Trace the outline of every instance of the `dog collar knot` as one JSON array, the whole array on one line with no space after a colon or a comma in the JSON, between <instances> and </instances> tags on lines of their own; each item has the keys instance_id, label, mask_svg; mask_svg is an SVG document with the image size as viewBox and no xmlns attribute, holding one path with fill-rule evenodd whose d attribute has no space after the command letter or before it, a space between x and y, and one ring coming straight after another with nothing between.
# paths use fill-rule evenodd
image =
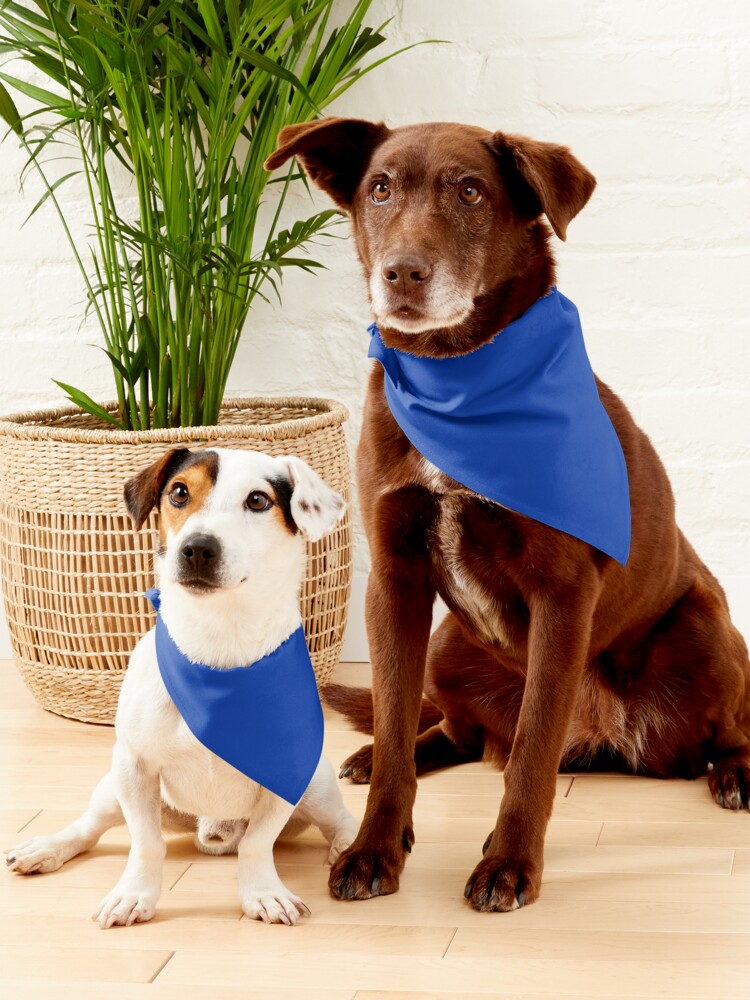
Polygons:
<instances>
[{"instance_id":1,"label":"dog collar knot","mask_svg":"<svg viewBox=\"0 0 750 1000\"><path fill-rule=\"evenodd\" d=\"M432 464L463 486L516 512L581 539L625 565L630 549L631 517L627 470L621 444L601 400L586 351L578 311L555 287L485 345L466 355L442 358L420 357L385 346L375 323L367 330L371 335L369 356L379 361L385 372L385 394L393 417L413 446Z\"/></svg>"},{"instance_id":2,"label":"dog collar knot","mask_svg":"<svg viewBox=\"0 0 750 1000\"><path fill-rule=\"evenodd\" d=\"M150 589L146 595L157 613L155 635L157 662L166 690L191 732L205 747L249 778L295 806L301 799L318 765L323 747L323 715L312 665L302 625L274 650L251 665L220 669L191 661L174 642L160 613L160 591Z\"/></svg>"}]
</instances>

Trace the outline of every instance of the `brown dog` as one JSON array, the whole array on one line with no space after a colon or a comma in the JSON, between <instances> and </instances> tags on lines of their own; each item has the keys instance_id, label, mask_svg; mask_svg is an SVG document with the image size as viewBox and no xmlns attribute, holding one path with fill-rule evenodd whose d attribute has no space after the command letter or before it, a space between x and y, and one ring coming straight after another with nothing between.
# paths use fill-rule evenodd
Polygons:
<instances>
[{"instance_id":1,"label":"brown dog","mask_svg":"<svg viewBox=\"0 0 750 1000\"><path fill-rule=\"evenodd\" d=\"M366 732L374 722L374 743L348 759L342 773L372 785L360 835L331 869L330 890L340 898L359 899L395 891L411 843L416 774L483 757L505 769L505 790L495 828L466 887L466 896L478 910L510 910L538 898L545 830L551 812L558 767L606 766L649 775L694 777L706 772L713 797L727 809L747 807L750 794L750 667L745 643L731 623L723 591L676 526L672 493L662 463L619 399L601 382L598 391L622 444L629 472L633 536L626 568L584 542L486 500L426 464L395 423L385 399L383 369L372 367L358 457L359 492L373 560L367 595L367 622L374 676L374 692L332 688L329 699ZM441 357L468 353L486 343L548 292L555 279L544 214L559 238L592 194L596 181L566 148L479 128L439 123L394 129L360 120L330 119L283 129L270 169L296 156L312 180L349 213L383 343L413 354ZM441 594L451 612L430 640L435 593Z\"/></svg>"}]
</instances>

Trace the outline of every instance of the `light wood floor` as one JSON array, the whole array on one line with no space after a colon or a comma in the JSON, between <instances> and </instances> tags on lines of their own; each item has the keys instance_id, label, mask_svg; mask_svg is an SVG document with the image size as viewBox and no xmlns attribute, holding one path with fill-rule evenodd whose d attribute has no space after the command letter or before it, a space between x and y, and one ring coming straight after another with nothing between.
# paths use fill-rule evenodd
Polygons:
<instances>
[{"instance_id":1,"label":"light wood floor","mask_svg":"<svg viewBox=\"0 0 750 1000\"><path fill-rule=\"evenodd\" d=\"M101 932L88 916L117 879L124 864L128 841L125 829L114 830L92 851L53 874L23 878L0 870L0 994L4 1000L120 1000L126 998L165 1000L384 1000L556 998L750 998L750 815L723 812L710 801L705 782L662 782L618 776L561 777L547 840L545 881L541 901L513 914L478 915L464 902L461 891L496 815L503 778L477 763L421 779L415 815L417 842L397 895L352 904L334 901L327 893L323 842L312 835L277 849L282 878L309 903L313 915L296 928L262 925L241 916L236 897L235 859L202 856L185 837L169 841L164 894L152 923ZM113 730L62 720L39 709L19 680L11 662L0 662L0 846L7 847L33 834L57 831L83 809L95 780L108 766ZM326 751L336 765L364 740L332 716L327 722ZM355 815L362 815L367 789L342 784L345 797ZM362 668L341 667L339 677L357 680Z\"/></svg>"}]
</instances>

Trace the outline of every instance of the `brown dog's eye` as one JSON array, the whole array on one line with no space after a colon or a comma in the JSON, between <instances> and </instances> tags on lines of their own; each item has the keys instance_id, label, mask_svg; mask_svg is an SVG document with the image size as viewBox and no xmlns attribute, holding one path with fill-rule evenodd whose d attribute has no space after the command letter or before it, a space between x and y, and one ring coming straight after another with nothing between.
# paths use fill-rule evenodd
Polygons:
<instances>
[{"instance_id":1,"label":"brown dog's eye","mask_svg":"<svg viewBox=\"0 0 750 1000\"><path fill-rule=\"evenodd\" d=\"M176 507L184 507L189 500L189 492L186 485L182 482L178 482L173 485L169 495L169 499L172 505Z\"/></svg>"},{"instance_id":2,"label":"brown dog's eye","mask_svg":"<svg viewBox=\"0 0 750 1000\"><path fill-rule=\"evenodd\" d=\"M245 502L245 506L250 510L256 512L265 511L272 505L272 501L267 494L261 491L253 491L248 496Z\"/></svg>"},{"instance_id":3,"label":"brown dog's eye","mask_svg":"<svg viewBox=\"0 0 750 1000\"><path fill-rule=\"evenodd\" d=\"M377 204L381 204L387 201L391 195L391 190L388 184L382 181L378 181L372 185L370 193L372 201Z\"/></svg>"},{"instance_id":4,"label":"brown dog's eye","mask_svg":"<svg viewBox=\"0 0 750 1000\"><path fill-rule=\"evenodd\" d=\"M459 200L464 204L473 206L479 204L483 198L481 191L473 185L466 185L459 191Z\"/></svg>"}]
</instances>

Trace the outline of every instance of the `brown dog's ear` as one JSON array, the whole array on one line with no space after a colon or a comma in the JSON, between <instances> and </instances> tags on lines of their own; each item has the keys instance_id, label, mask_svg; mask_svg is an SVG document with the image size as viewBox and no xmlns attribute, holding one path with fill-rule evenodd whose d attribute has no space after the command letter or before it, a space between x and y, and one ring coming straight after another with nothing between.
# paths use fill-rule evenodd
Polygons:
<instances>
[{"instance_id":1,"label":"brown dog's ear","mask_svg":"<svg viewBox=\"0 0 750 1000\"><path fill-rule=\"evenodd\" d=\"M125 501L137 531L143 526L151 510L158 504L161 493L169 477L174 474L191 453L187 448L171 449L161 458L126 482L124 489Z\"/></svg>"},{"instance_id":2,"label":"brown dog's ear","mask_svg":"<svg viewBox=\"0 0 750 1000\"><path fill-rule=\"evenodd\" d=\"M312 181L344 209L350 208L357 188L368 165L373 152L391 132L384 123L373 123L366 120L333 118L286 126L279 134L276 149L264 164L267 170L274 170L293 156L297 158Z\"/></svg>"},{"instance_id":3,"label":"brown dog's ear","mask_svg":"<svg viewBox=\"0 0 750 1000\"><path fill-rule=\"evenodd\" d=\"M573 155L567 147L519 136L496 132L487 142L498 160L512 197L522 211L534 217L544 211L557 237L564 241L568 224L587 203L596 185L596 179Z\"/></svg>"}]
</instances>

